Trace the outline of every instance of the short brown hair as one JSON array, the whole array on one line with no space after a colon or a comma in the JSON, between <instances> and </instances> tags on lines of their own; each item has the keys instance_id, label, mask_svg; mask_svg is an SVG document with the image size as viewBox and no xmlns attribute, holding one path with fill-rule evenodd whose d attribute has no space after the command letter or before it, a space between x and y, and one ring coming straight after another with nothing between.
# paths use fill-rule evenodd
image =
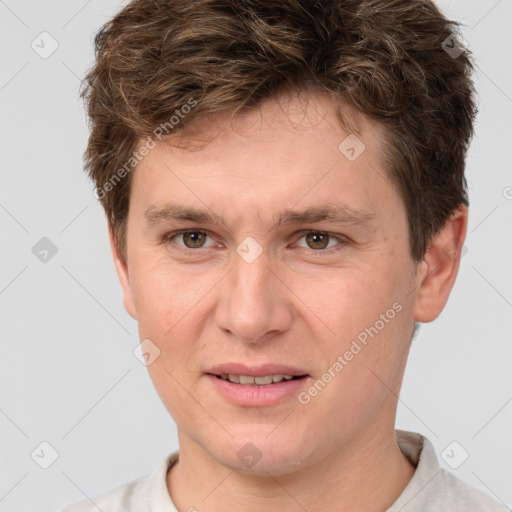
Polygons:
<instances>
[{"instance_id":1,"label":"short brown hair","mask_svg":"<svg viewBox=\"0 0 512 512\"><path fill-rule=\"evenodd\" d=\"M99 31L95 39L96 60L83 82L82 95L86 102L91 131L85 158L85 167L95 184L122 257L126 261L125 236L132 168L136 167L135 151L144 137L149 141L157 133L174 134L193 121L217 112L237 112L256 107L260 101L283 92L301 89L325 91L350 104L387 127L388 141L387 170L404 202L408 216L411 255L417 262L422 259L431 239L458 206L468 204L464 172L466 151L473 135L473 121L477 112L471 75L473 68L471 55L453 36L460 24L446 19L430 0L227 0L133 0ZM191 99L196 103L182 116L184 105L191 105Z\"/></svg>"}]
</instances>

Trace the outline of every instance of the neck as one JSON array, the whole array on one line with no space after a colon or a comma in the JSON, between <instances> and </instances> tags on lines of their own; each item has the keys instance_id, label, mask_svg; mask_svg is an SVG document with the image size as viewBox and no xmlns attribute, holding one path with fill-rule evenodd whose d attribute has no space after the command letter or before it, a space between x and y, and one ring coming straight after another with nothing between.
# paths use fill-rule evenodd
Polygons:
<instances>
[{"instance_id":1,"label":"neck","mask_svg":"<svg viewBox=\"0 0 512 512\"><path fill-rule=\"evenodd\" d=\"M242 508L248 512L260 512L272 510L336 510L340 512L359 510L374 512L385 510L393 504L411 479L415 469L401 452L395 438L394 427L384 429L380 426L369 431L358 433L343 446L317 462L284 475L274 476L269 471L267 475L257 475L235 471L219 463L193 441L179 431L180 457L167 476L167 487L174 503L179 510L186 510L237 512Z\"/></svg>"}]
</instances>

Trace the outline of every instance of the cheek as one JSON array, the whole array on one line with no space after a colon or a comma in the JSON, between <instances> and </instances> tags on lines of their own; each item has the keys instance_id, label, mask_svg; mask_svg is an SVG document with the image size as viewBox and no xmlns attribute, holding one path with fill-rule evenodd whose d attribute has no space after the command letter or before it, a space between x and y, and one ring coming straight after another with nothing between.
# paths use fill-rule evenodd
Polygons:
<instances>
[{"instance_id":1,"label":"cheek","mask_svg":"<svg viewBox=\"0 0 512 512\"><path fill-rule=\"evenodd\" d=\"M154 342L161 351L154 370L160 366L173 373L182 373L186 371L194 354L200 350L198 343L201 338L201 331L204 327L204 321L208 319L208 312L204 309L209 307L208 292L218 280L218 275L203 274L199 277L192 272L192 267L185 271L169 265L169 261L156 261L152 262L148 259L143 262L141 258L131 279L138 316L137 318L140 340L148 338Z\"/></svg>"},{"instance_id":2,"label":"cheek","mask_svg":"<svg viewBox=\"0 0 512 512\"><path fill-rule=\"evenodd\" d=\"M150 320L152 329L161 336L162 330L171 328L175 317L179 317L180 313L187 309L187 305L193 299L198 287L196 282L192 279L188 279L181 273L170 266L168 262L159 261L141 254L134 262L134 272L131 278L134 299L139 317L139 323L147 324Z\"/></svg>"},{"instance_id":3,"label":"cheek","mask_svg":"<svg viewBox=\"0 0 512 512\"><path fill-rule=\"evenodd\" d=\"M204 294L203 285L197 285L194 280L174 271L163 265L142 265L137 268L137 274L133 276L134 295L138 313L138 326L140 340L149 339L158 347L159 355L147 368L149 375L158 394L172 417L184 423L187 419L181 417L183 406L190 397L182 388L188 388L191 377L188 373L188 369L193 368L194 354L198 351L199 326L194 320L200 310L200 298Z\"/></svg>"},{"instance_id":4,"label":"cheek","mask_svg":"<svg viewBox=\"0 0 512 512\"><path fill-rule=\"evenodd\" d=\"M329 344L327 361L324 371L307 391L310 396L310 401L304 408L312 418L324 417L327 412L331 420L323 422L325 439L337 439L340 432L357 434L357 429L375 423L375 415L382 411L391 414L394 408L394 402L399 391L408 351L406 313L402 310L384 326L374 321L369 323L364 327L352 327L354 335L340 335L336 343ZM303 397L304 402L309 397Z\"/></svg>"},{"instance_id":5,"label":"cheek","mask_svg":"<svg viewBox=\"0 0 512 512\"><path fill-rule=\"evenodd\" d=\"M301 300L297 305L308 317L307 323L333 348L341 349L351 339L378 320L380 314L385 313L400 296L399 287L395 282L390 282L380 278L381 274L360 268L350 268L348 269L335 269L323 275L318 274L316 278L306 279L302 276L295 276L290 286L293 291Z\"/></svg>"},{"instance_id":6,"label":"cheek","mask_svg":"<svg viewBox=\"0 0 512 512\"><path fill-rule=\"evenodd\" d=\"M148 338L155 342L159 348L163 350L166 337L171 335L173 326L177 321L183 309L183 305L187 300L183 293L184 283L179 282L168 270L164 272L162 268L149 265L147 261L134 261L134 272L130 277L134 300L137 311L137 318L140 340Z\"/></svg>"},{"instance_id":7,"label":"cheek","mask_svg":"<svg viewBox=\"0 0 512 512\"><path fill-rule=\"evenodd\" d=\"M319 368L320 373L329 370L336 375L327 386L337 397L331 396L330 400L342 400L350 409L365 408L369 405L358 401L363 398L370 401L382 399L382 393L386 394L386 388L379 378L392 387L398 383L406 360L412 326L408 285L405 273L392 272L377 274L352 269L348 271L340 270L328 280L316 282L321 285L312 292L312 287L298 281L293 288L308 306L304 311L307 315L305 321L309 326L315 345L314 351L320 352L324 368ZM325 374L325 381L331 377Z\"/></svg>"}]
</instances>

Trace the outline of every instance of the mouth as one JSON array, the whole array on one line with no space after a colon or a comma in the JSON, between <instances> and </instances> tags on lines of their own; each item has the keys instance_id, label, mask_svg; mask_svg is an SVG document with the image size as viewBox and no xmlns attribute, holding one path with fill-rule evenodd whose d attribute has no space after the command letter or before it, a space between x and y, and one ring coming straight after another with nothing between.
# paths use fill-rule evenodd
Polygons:
<instances>
[{"instance_id":1,"label":"mouth","mask_svg":"<svg viewBox=\"0 0 512 512\"><path fill-rule=\"evenodd\" d=\"M213 374L208 374L221 380L228 381L233 384L236 384L244 386L269 386L280 383L284 381L299 380L308 377L308 374L300 375L278 374L271 374L263 376L257 376L234 374L229 373Z\"/></svg>"},{"instance_id":2,"label":"mouth","mask_svg":"<svg viewBox=\"0 0 512 512\"><path fill-rule=\"evenodd\" d=\"M286 400L290 401L307 386L310 375L299 370L288 367L273 365L257 368L243 367L232 365L228 368L224 367L212 370L205 375L212 385L217 394L230 403L240 407L268 407L275 406Z\"/></svg>"}]
</instances>

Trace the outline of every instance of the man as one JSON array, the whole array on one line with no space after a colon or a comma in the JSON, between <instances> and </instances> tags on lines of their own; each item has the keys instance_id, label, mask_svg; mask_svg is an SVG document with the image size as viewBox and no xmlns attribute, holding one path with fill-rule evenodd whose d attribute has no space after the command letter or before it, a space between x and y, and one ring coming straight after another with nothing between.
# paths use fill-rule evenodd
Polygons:
<instances>
[{"instance_id":1,"label":"man","mask_svg":"<svg viewBox=\"0 0 512 512\"><path fill-rule=\"evenodd\" d=\"M96 61L83 87L92 127L85 163L108 218L111 246L128 313L135 319L152 382L178 427L179 451L167 456L153 474L71 507L67 511L298 511L504 511L504 507L440 469L431 444L422 435L394 430L397 401L413 331L418 322L431 322L442 312L456 278L468 219L464 164L476 114L469 53L458 44L452 23L428 0L274 1L251 0L131 1L96 37Z\"/></svg>"}]
</instances>

